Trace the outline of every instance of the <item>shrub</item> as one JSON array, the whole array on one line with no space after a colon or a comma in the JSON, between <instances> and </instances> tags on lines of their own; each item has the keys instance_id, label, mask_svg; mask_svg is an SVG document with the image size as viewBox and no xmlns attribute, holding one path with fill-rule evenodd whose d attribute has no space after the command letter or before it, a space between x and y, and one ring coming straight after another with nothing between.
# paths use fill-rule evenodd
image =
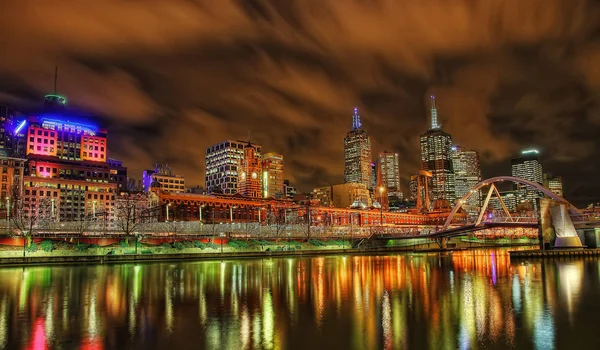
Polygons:
<instances>
[{"instance_id":1,"label":"shrub","mask_svg":"<svg viewBox=\"0 0 600 350\"><path fill-rule=\"evenodd\" d=\"M180 251L184 249L185 247L184 243L180 242L175 242L174 244L173 242L173 247L178 250Z\"/></svg>"},{"instance_id":2,"label":"shrub","mask_svg":"<svg viewBox=\"0 0 600 350\"><path fill-rule=\"evenodd\" d=\"M43 240L40 245L42 250L45 252L51 252L56 248L51 240Z\"/></svg>"},{"instance_id":3,"label":"shrub","mask_svg":"<svg viewBox=\"0 0 600 350\"><path fill-rule=\"evenodd\" d=\"M100 245L98 244L91 244L90 243L89 248L100 248Z\"/></svg>"},{"instance_id":4,"label":"shrub","mask_svg":"<svg viewBox=\"0 0 600 350\"><path fill-rule=\"evenodd\" d=\"M248 244L245 241L231 240L227 242L227 246L237 249L244 249L248 248Z\"/></svg>"},{"instance_id":5,"label":"shrub","mask_svg":"<svg viewBox=\"0 0 600 350\"><path fill-rule=\"evenodd\" d=\"M165 243L167 242L163 243L162 242L161 247L166 248L172 248L171 244L169 243Z\"/></svg>"},{"instance_id":6,"label":"shrub","mask_svg":"<svg viewBox=\"0 0 600 350\"><path fill-rule=\"evenodd\" d=\"M199 248L203 250L204 249L207 247L206 244L200 241L195 241L194 240L193 245L195 248Z\"/></svg>"},{"instance_id":7,"label":"shrub","mask_svg":"<svg viewBox=\"0 0 600 350\"><path fill-rule=\"evenodd\" d=\"M89 245L84 243L77 243L75 246L76 250L81 252L86 251L89 247Z\"/></svg>"},{"instance_id":8,"label":"shrub","mask_svg":"<svg viewBox=\"0 0 600 350\"><path fill-rule=\"evenodd\" d=\"M129 242L126 240L121 240L119 243L119 244L121 248L125 248L129 247Z\"/></svg>"},{"instance_id":9,"label":"shrub","mask_svg":"<svg viewBox=\"0 0 600 350\"><path fill-rule=\"evenodd\" d=\"M208 248L217 250L218 248L218 246L213 242L209 242L208 244L207 242L207 246Z\"/></svg>"},{"instance_id":10,"label":"shrub","mask_svg":"<svg viewBox=\"0 0 600 350\"><path fill-rule=\"evenodd\" d=\"M26 247L26 251L32 253L37 251L38 249L38 247L36 243L35 242L31 242L29 246Z\"/></svg>"},{"instance_id":11,"label":"shrub","mask_svg":"<svg viewBox=\"0 0 600 350\"><path fill-rule=\"evenodd\" d=\"M325 242L318 240L315 239L311 239L307 242L310 244L314 246L325 246L326 244Z\"/></svg>"},{"instance_id":12,"label":"shrub","mask_svg":"<svg viewBox=\"0 0 600 350\"><path fill-rule=\"evenodd\" d=\"M187 248L192 248L194 247L194 243L191 241L187 241L183 242L183 243L186 249Z\"/></svg>"}]
</instances>

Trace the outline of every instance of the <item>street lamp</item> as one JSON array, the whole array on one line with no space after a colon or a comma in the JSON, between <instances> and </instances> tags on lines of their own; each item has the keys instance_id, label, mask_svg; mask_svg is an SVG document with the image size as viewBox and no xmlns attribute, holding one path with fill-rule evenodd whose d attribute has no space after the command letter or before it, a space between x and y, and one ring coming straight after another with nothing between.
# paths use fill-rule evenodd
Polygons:
<instances>
[{"instance_id":1,"label":"street lamp","mask_svg":"<svg viewBox=\"0 0 600 350\"><path fill-rule=\"evenodd\" d=\"M379 188L380 198L380 225L383 226L383 194L385 190L384 186L380 186Z\"/></svg>"},{"instance_id":2,"label":"street lamp","mask_svg":"<svg viewBox=\"0 0 600 350\"><path fill-rule=\"evenodd\" d=\"M11 233L11 229L10 212L10 197L8 196L7 195L6 200L7 214L7 218L8 224L9 234Z\"/></svg>"},{"instance_id":3,"label":"street lamp","mask_svg":"<svg viewBox=\"0 0 600 350\"><path fill-rule=\"evenodd\" d=\"M169 221L169 208L171 205L171 203L167 203L166 206L166 221Z\"/></svg>"}]
</instances>

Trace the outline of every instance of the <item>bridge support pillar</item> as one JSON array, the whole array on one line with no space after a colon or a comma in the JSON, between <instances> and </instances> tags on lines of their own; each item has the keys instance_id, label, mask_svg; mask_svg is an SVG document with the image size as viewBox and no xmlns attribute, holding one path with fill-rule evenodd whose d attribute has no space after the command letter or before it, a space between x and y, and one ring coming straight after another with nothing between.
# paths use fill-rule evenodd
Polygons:
<instances>
[{"instance_id":1,"label":"bridge support pillar","mask_svg":"<svg viewBox=\"0 0 600 350\"><path fill-rule=\"evenodd\" d=\"M447 245L449 238L441 237L443 238L438 238L437 237L436 242L440 248L444 250L447 249Z\"/></svg>"}]
</instances>

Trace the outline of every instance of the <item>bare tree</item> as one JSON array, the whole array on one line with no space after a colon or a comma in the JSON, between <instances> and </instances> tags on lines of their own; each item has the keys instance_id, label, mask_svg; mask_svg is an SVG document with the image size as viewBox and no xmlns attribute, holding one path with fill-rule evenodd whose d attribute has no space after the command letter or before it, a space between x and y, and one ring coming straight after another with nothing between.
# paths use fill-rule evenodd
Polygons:
<instances>
[{"instance_id":1,"label":"bare tree","mask_svg":"<svg viewBox=\"0 0 600 350\"><path fill-rule=\"evenodd\" d=\"M11 219L11 223L13 226L25 240L24 244L28 247L31 245L33 237L43 225L43 224L51 215L51 207L50 198L46 197L38 198L33 197L26 200L20 198L16 199L12 209Z\"/></svg>"},{"instance_id":2,"label":"bare tree","mask_svg":"<svg viewBox=\"0 0 600 350\"><path fill-rule=\"evenodd\" d=\"M274 231L274 235L278 243L281 234L288 228L288 223L287 210L283 208L276 208L271 210L267 214L267 222L270 228Z\"/></svg>"},{"instance_id":3,"label":"bare tree","mask_svg":"<svg viewBox=\"0 0 600 350\"><path fill-rule=\"evenodd\" d=\"M134 234L141 228L144 222L144 214L148 209L148 202L147 197L143 194L137 194L123 193L118 196L115 202L115 224L120 231L124 233L126 242L129 243L129 237Z\"/></svg>"}]
</instances>

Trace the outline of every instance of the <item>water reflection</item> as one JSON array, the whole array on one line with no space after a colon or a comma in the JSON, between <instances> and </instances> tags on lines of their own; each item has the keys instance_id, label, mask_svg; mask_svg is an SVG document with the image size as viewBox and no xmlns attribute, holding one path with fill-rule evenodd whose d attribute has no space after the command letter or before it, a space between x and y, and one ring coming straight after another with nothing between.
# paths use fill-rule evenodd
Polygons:
<instances>
[{"instance_id":1,"label":"water reflection","mask_svg":"<svg viewBox=\"0 0 600 350\"><path fill-rule=\"evenodd\" d=\"M600 262L594 259L511 264L505 250L482 250L440 255L417 254L378 256L347 256L129 265L11 268L0 269L0 348L73 348L96 349L221 348L260 349L301 348L387 349L410 348L453 349L518 347L539 349L589 347L600 344L595 335L595 322L600 310Z\"/></svg>"}]
</instances>

